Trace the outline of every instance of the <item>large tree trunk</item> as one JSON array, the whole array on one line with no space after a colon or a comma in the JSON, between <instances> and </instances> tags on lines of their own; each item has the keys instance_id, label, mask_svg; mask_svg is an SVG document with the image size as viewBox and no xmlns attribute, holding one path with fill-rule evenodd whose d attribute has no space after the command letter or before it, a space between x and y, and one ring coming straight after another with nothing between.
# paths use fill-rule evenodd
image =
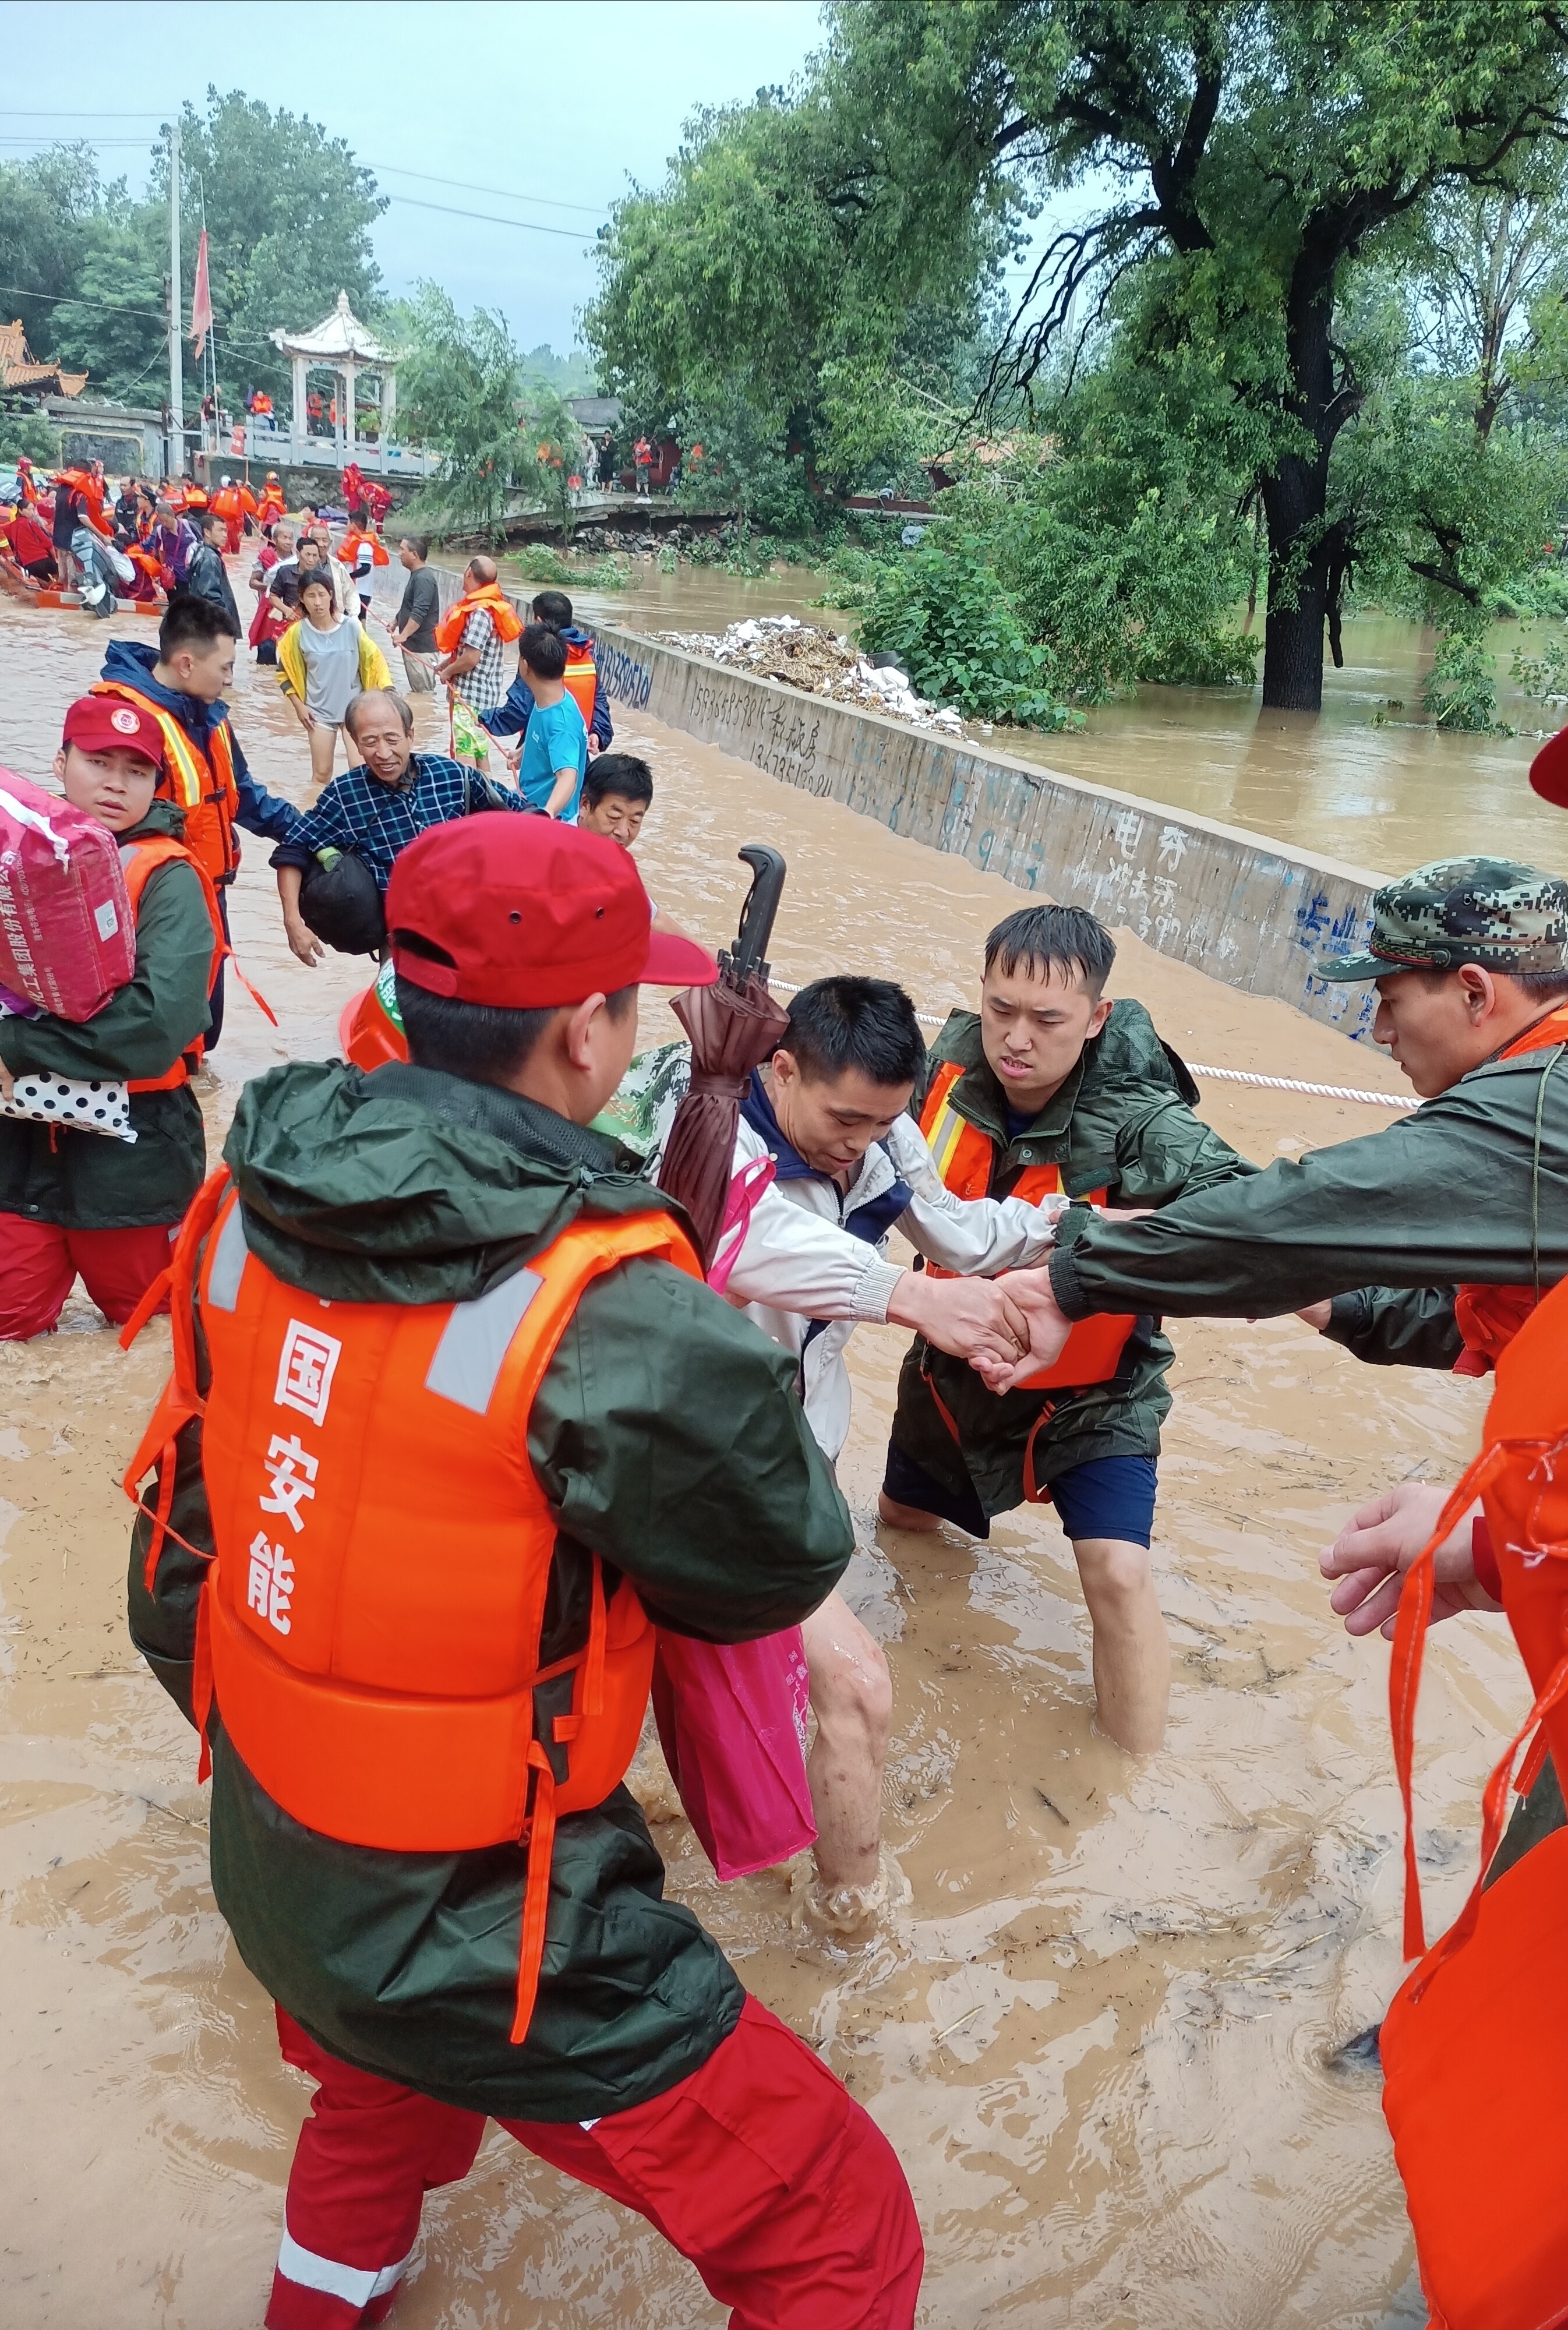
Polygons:
<instances>
[{"instance_id":1,"label":"large tree trunk","mask_svg":"<svg viewBox=\"0 0 1568 2330\"><path fill-rule=\"evenodd\" d=\"M1311 440L1312 449L1284 456L1262 488L1269 529L1269 580L1262 701L1267 708L1316 711L1321 706L1324 637L1330 550L1327 536L1328 462L1334 439L1349 409L1346 398L1336 397L1331 338L1336 247L1331 239L1318 251L1309 235L1303 242L1286 301L1286 346L1289 376L1289 410Z\"/></svg>"},{"instance_id":2,"label":"large tree trunk","mask_svg":"<svg viewBox=\"0 0 1568 2330\"><path fill-rule=\"evenodd\" d=\"M1325 533L1327 460L1284 459L1276 476L1264 482L1263 496L1269 527L1269 593L1265 627L1262 703L1268 708L1317 711L1321 706L1327 557Z\"/></svg>"}]
</instances>

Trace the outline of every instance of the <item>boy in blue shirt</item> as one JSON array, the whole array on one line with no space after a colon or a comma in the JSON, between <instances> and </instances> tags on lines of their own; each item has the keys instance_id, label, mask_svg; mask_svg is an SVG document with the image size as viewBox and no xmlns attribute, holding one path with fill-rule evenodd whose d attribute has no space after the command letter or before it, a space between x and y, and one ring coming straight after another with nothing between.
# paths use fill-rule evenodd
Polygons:
<instances>
[{"instance_id":1,"label":"boy in blue shirt","mask_svg":"<svg viewBox=\"0 0 1568 2330\"><path fill-rule=\"evenodd\" d=\"M524 740L519 773L519 790L529 807L575 825L588 759L588 732L580 709L566 689L564 678L569 650L559 634L544 623L534 623L524 629L518 641L519 662L534 698Z\"/></svg>"}]
</instances>

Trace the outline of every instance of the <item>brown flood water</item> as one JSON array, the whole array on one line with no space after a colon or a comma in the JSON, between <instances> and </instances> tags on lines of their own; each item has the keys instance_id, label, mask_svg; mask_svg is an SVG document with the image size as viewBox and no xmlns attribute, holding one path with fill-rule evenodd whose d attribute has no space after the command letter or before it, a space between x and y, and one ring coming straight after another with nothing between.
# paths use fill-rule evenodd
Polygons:
<instances>
[{"instance_id":1,"label":"brown flood water","mask_svg":"<svg viewBox=\"0 0 1568 2330\"><path fill-rule=\"evenodd\" d=\"M1363 616L1345 624L1343 669L1326 668L1323 714L1310 716L1262 712L1256 690L1144 687L1132 698L1088 711L1083 728L1054 736L997 726L988 741L1006 753L1389 875L1480 848L1560 871L1568 858L1568 825L1529 791L1525 773L1543 731L1550 734L1564 716L1523 697L1507 678L1512 649L1522 639L1537 653L1543 630L1500 623L1491 636L1502 721L1518 732L1514 737L1442 733L1422 718L1421 695L1431 658L1431 636L1410 624ZM855 614L810 605L829 578L810 570L781 567L751 582L709 569L685 567L666 575L652 559L638 560L629 589L576 596L588 620L626 623L631 630L718 630L747 615L785 613L854 634Z\"/></svg>"},{"instance_id":2,"label":"brown flood water","mask_svg":"<svg viewBox=\"0 0 1568 2330\"><path fill-rule=\"evenodd\" d=\"M1484 1388L1412 1372L1370 1375L1290 1320L1253 1326L1181 1325L1155 1549L1177 1660L1168 1747L1138 1766L1092 1731L1086 1621L1066 1547L1047 1511L999 1522L992 1544L880 1538L872 1515L902 1339L871 1327L855 1338L856 1423L841 1473L861 1538L847 1591L887 1647L896 1691L886 1825L908 1894L871 1947L850 1954L794 1927L782 1874L719 1887L649 1762L641 1776L675 1890L710 1923L756 1991L817 2045L894 2140L912 2180L929 2241L926 2330L1370 2330L1412 2310L1408 2233L1374 2080L1329 2071L1325 2058L1374 2017L1398 1978L1398 1810L1387 1741L1385 1645L1352 1645L1328 1613L1313 1557L1352 1504L1402 1476L1450 1477L1475 1442ZM126 1357L79 1293L57 1338L0 1350L0 2025L6 2082L0 2170L11 2203L0 2265L0 2322L71 2330L251 2330L263 2311L306 2084L278 2061L269 2010L213 1909L191 1735L128 1647L122 1603L128 1511L117 1485L167 1364L164 1321ZM791 867L774 949L780 977L858 967L902 977L925 1009L972 996L981 936L1015 892L637 715L620 739L654 762L659 794L638 854L653 895L712 943L733 930L745 839L775 841ZM688 2269L644 2226L492 2135L468 2184L431 2199L421 2265L394 2318L408 2330L712 2330L721 2318ZM1470 1876L1481 1778L1525 1702L1522 1673L1494 1627L1466 1622L1435 1638L1422 1712L1419 1807L1433 1908L1450 1914ZM1237 995L1124 939L1116 979L1193 1057L1397 1090L1393 1066L1278 1005ZM339 1006L364 977L344 964L307 972L284 949L264 845L251 841L233 903L239 956L279 1014L276 1032L234 992L210 1109L219 1133L241 1079L288 1054L327 1054ZM44 773L64 703L96 674L104 631L87 619L0 611L11 766ZM1377 1110L1222 1086L1204 1094L1204 1113L1258 1160L1377 1130ZM241 671L235 721L259 776L306 799L304 744L267 675ZM649 1041L675 1028L656 999L644 1009Z\"/></svg>"}]
</instances>

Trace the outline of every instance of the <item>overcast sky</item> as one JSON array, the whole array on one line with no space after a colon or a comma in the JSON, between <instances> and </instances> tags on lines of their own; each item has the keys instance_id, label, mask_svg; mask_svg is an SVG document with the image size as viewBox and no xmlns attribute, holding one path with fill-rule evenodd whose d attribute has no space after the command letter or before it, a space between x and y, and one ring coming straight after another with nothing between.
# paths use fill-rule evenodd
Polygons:
<instances>
[{"instance_id":1,"label":"overcast sky","mask_svg":"<svg viewBox=\"0 0 1568 2330\"><path fill-rule=\"evenodd\" d=\"M57 138L88 137L99 147L105 177L126 174L139 193L157 128L187 99L203 109L209 82L309 117L348 143L393 200L373 230L376 256L389 289L402 292L423 275L440 280L463 308L499 308L524 348L546 340L562 353L573 344L573 316L596 286L589 247L609 203L633 182L656 181L694 108L750 98L760 86L789 80L821 38L817 0L204 0L201 6L151 0L0 0L0 42L14 68L0 90L0 156L13 160Z\"/></svg>"}]
</instances>

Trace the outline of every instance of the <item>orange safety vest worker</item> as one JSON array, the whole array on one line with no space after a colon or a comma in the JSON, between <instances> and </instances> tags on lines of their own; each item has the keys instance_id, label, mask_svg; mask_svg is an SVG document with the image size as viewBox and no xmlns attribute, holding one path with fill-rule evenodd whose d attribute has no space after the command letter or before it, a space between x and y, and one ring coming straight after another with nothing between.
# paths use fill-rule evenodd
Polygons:
<instances>
[{"instance_id":1,"label":"orange safety vest worker","mask_svg":"<svg viewBox=\"0 0 1568 2330\"><path fill-rule=\"evenodd\" d=\"M566 641L568 659L563 677L565 687L578 706L586 727L590 725L596 703L597 676L595 658L590 648Z\"/></svg>"},{"instance_id":2,"label":"orange safety vest worker","mask_svg":"<svg viewBox=\"0 0 1568 2330\"><path fill-rule=\"evenodd\" d=\"M213 512L228 520L239 518L242 515L243 506L239 489L232 484L220 487L211 497L210 507Z\"/></svg>"},{"instance_id":3,"label":"orange safety vest worker","mask_svg":"<svg viewBox=\"0 0 1568 2330\"><path fill-rule=\"evenodd\" d=\"M373 548L373 565L379 568L390 565L390 553L373 529L354 526L348 530L336 554L339 562L352 568L355 561L359 545L363 543L370 543Z\"/></svg>"},{"instance_id":4,"label":"orange safety vest worker","mask_svg":"<svg viewBox=\"0 0 1568 2330\"><path fill-rule=\"evenodd\" d=\"M919 1122L944 1184L956 1195L970 1200L991 1195L993 1145L990 1138L959 1113L949 1098L964 1070L960 1063L943 1063L931 1082ZM1135 1316L1101 1314L1073 1326L1058 1360L1025 1379L1018 1388L1080 1388L1114 1378L1126 1344L1137 1322ZM1006 1194L1037 1205L1043 1198L1061 1192L1061 1174L1054 1164L1027 1166ZM1083 1203L1103 1205L1108 1192L1101 1189L1081 1194ZM927 1261L926 1269L933 1276L952 1276Z\"/></svg>"},{"instance_id":5,"label":"orange safety vest worker","mask_svg":"<svg viewBox=\"0 0 1568 2330\"><path fill-rule=\"evenodd\" d=\"M263 526L274 523L286 515L287 507L281 486L274 476L269 476L264 485L257 513L260 521Z\"/></svg>"},{"instance_id":6,"label":"orange safety vest worker","mask_svg":"<svg viewBox=\"0 0 1568 2330\"><path fill-rule=\"evenodd\" d=\"M233 832L239 800L229 723L226 719L210 734L210 758L174 716L128 684L118 680L94 682L89 692L123 697L157 723L165 744L165 766L156 789L161 797L173 800L185 810L184 845L215 886L231 879L239 862L239 849Z\"/></svg>"},{"instance_id":7,"label":"orange safety vest worker","mask_svg":"<svg viewBox=\"0 0 1568 2330\"><path fill-rule=\"evenodd\" d=\"M1456 1292L1455 1318L1466 1347L1452 1370L1459 1375L1479 1376L1488 1372L1540 1301L1540 1287L1464 1283ZM1499 1052L1500 1059L1509 1059L1568 1044L1568 1003L1554 1010Z\"/></svg>"},{"instance_id":8,"label":"orange safety vest worker","mask_svg":"<svg viewBox=\"0 0 1568 2330\"><path fill-rule=\"evenodd\" d=\"M213 931L213 943L208 979L209 999L215 988L222 961L230 951L215 890L203 867L184 844L169 836L156 836L122 846L118 852L134 922L138 919L141 900L148 879L159 867L175 861L188 864L199 879ZM204 1054L204 1037L201 1037L159 1077L129 1080L127 1088L130 1093L173 1090L187 1083L193 1071L200 1066Z\"/></svg>"},{"instance_id":9,"label":"orange safety vest worker","mask_svg":"<svg viewBox=\"0 0 1568 2330\"><path fill-rule=\"evenodd\" d=\"M125 1481L131 1496L156 1463L160 1482L146 1572L151 1579L173 1493L175 1435L188 1418L203 1414L203 1461L215 1550L199 1600L194 1700L203 1735L215 1697L226 1736L257 1782L290 1817L328 1838L393 1852L449 1852L521 1842L528 1852L513 2041L524 2038L537 1992L556 1819L602 1804L632 1762L649 1700L655 1630L625 1578L610 1593L594 1556L588 1640L575 1655L542 1669L537 1657L559 1523L522 1452L534 1395L586 1285L634 1255L663 1258L696 1279L702 1269L684 1231L666 1214L573 1223L540 1255L473 1301L424 1306L326 1302L277 1278L247 1247L239 1201L222 1169L205 1184L184 1222L169 1272L124 1331L128 1343L169 1284L174 1329L175 1370ZM203 1401L197 1382L191 1295L195 1284L212 1378Z\"/></svg>"},{"instance_id":10,"label":"orange safety vest worker","mask_svg":"<svg viewBox=\"0 0 1568 2330\"><path fill-rule=\"evenodd\" d=\"M1396 1762L1406 1810L1404 1955L1422 1958L1396 1994L1381 2028L1385 2109L1406 2193L1432 2330L1549 2330L1568 2321L1568 2217L1561 2204L1562 2164L1568 2145L1568 1829L1548 1833L1483 1893L1479 1880L1450 1932L1425 1951L1411 1797L1415 1700L1432 1596L1434 1550L1478 1494L1505 1612L1531 1678L1535 1701L1485 1792L1480 1867L1488 1869L1500 1836L1514 1761L1528 1732L1541 1726L1517 1786L1526 1792L1549 1747L1560 1778L1568 1772L1568 1280L1552 1289L1500 1356L1480 1455L1459 1484L1402 1593L1389 1683Z\"/></svg>"},{"instance_id":11,"label":"orange safety vest worker","mask_svg":"<svg viewBox=\"0 0 1568 2330\"><path fill-rule=\"evenodd\" d=\"M84 515L93 529L107 538L112 538L113 527L103 513L104 485L102 479L81 469L70 469L55 473L55 486L73 489L82 497L85 507Z\"/></svg>"},{"instance_id":12,"label":"orange safety vest worker","mask_svg":"<svg viewBox=\"0 0 1568 2330\"><path fill-rule=\"evenodd\" d=\"M439 652L445 657L458 650L465 626L471 613L481 609L490 616L498 637L505 642L514 642L520 635L524 623L497 584L485 584L468 592L454 601L436 627L435 636Z\"/></svg>"}]
</instances>

